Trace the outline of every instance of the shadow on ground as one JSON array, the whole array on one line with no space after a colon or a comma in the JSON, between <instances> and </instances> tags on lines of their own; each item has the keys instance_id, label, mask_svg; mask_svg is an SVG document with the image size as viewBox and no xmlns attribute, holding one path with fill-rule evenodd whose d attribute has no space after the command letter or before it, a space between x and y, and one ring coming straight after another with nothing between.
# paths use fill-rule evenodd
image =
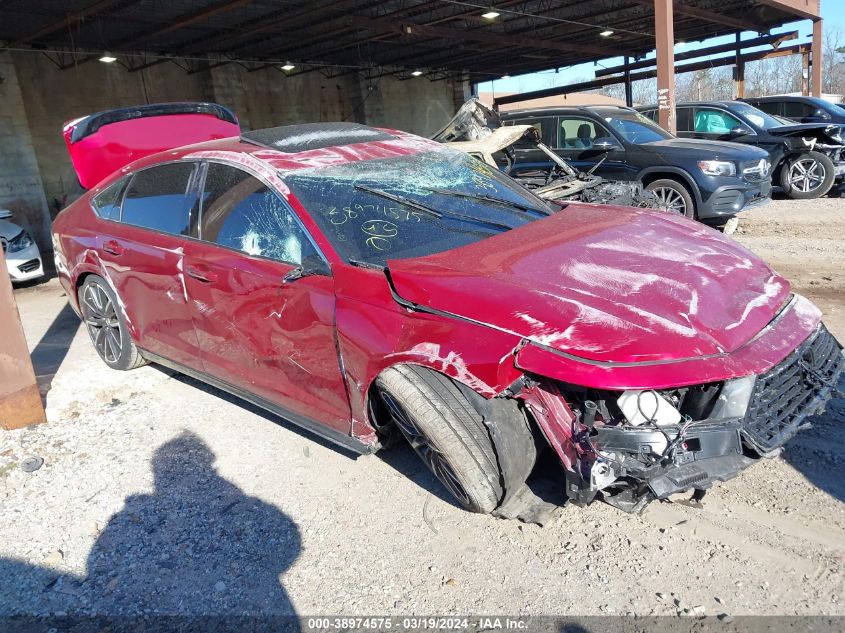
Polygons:
<instances>
[{"instance_id":1,"label":"shadow on ground","mask_svg":"<svg viewBox=\"0 0 845 633\"><path fill-rule=\"evenodd\" d=\"M150 494L130 496L101 532L88 557L85 576L79 577L11 559L0 559L0 616L69 616L84 624L96 616L120 624L141 617L153 623L162 616L182 616L181 623L202 616L203 621L216 618L225 625L228 617L261 616L263 622L273 619L274 630L296 629L296 622L283 617L295 615L295 610L282 585L281 576L294 563L301 549L300 533L295 523L277 508L248 495L216 473L213 452L195 436L187 433L160 446L152 459L155 487ZM175 626L158 622L168 630L179 630Z\"/></svg>"},{"instance_id":2,"label":"shadow on ground","mask_svg":"<svg viewBox=\"0 0 845 633\"><path fill-rule=\"evenodd\" d=\"M802 430L785 446L782 457L811 483L836 499L845 502L845 480L842 476L842 460L845 453L845 398L829 400L825 413L809 418L812 428ZM840 376L838 388L841 393L845 393L845 371Z\"/></svg>"},{"instance_id":3,"label":"shadow on ground","mask_svg":"<svg viewBox=\"0 0 845 633\"><path fill-rule=\"evenodd\" d=\"M46 406L46 396L52 385L52 381L68 352L71 344L81 324L80 319L67 302L62 309L54 319L50 326L33 350L31 356L33 365L42 399Z\"/></svg>"}]
</instances>

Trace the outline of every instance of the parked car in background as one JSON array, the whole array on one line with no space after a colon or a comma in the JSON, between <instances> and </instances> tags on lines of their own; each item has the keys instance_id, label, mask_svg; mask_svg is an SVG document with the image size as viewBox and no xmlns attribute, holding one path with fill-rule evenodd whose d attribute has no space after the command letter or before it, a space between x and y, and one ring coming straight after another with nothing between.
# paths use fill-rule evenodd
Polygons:
<instances>
[{"instance_id":1,"label":"parked car in background","mask_svg":"<svg viewBox=\"0 0 845 633\"><path fill-rule=\"evenodd\" d=\"M4 209L0 209L0 244L3 250L9 275L13 283L24 282L42 277L44 273L41 256L38 247L28 232L18 225L10 221L13 213Z\"/></svg>"},{"instance_id":2,"label":"parked car in background","mask_svg":"<svg viewBox=\"0 0 845 633\"><path fill-rule=\"evenodd\" d=\"M579 170L591 171L608 180L641 181L647 190L655 194L659 207L710 223L723 223L743 210L766 202L769 198L771 183L766 152L729 143L678 139L633 109L619 106L584 106L523 109L502 114L505 124L531 125L540 130L542 141ZM511 174L520 179L534 171L551 169L552 162L533 146L517 146Z\"/></svg>"},{"instance_id":3,"label":"parked car in background","mask_svg":"<svg viewBox=\"0 0 845 633\"><path fill-rule=\"evenodd\" d=\"M783 190L786 195L795 199L812 199L826 194L837 181L845 177L845 149L840 126L836 124L814 123L784 125L782 121L744 102L738 101L679 103L676 108L677 135L683 138L728 141L760 148L766 151L772 166L772 178ZM656 119L657 111L655 106L638 108L649 118Z\"/></svg>"},{"instance_id":4,"label":"parked car in background","mask_svg":"<svg viewBox=\"0 0 845 633\"><path fill-rule=\"evenodd\" d=\"M585 504L599 496L616 507L635 513L651 501L693 488L699 493L775 453L831 396L845 359L813 303L791 291L789 282L740 245L679 216L645 209L569 203L560 211L500 171L460 151L410 134L346 123L278 127L162 152L132 162L130 146L122 167L60 213L53 224L58 276L73 309L81 315L96 351L110 368L126 370L150 361L165 365L221 388L353 450L372 453L393 437L406 439L461 507L534 521L545 505L525 484L544 442L561 462L560 486L574 503ZM625 137L647 133L664 139L634 112L624 111ZM70 145L72 153L106 145L119 120L111 119L85 146ZM213 114L193 113L176 123L185 129ZM752 149L730 146L723 156L746 156Z\"/></svg>"},{"instance_id":5,"label":"parked car in background","mask_svg":"<svg viewBox=\"0 0 845 633\"><path fill-rule=\"evenodd\" d=\"M799 123L832 123L845 125L845 107L841 104L837 104L818 97L798 96L769 96L739 99L771 115L781 117Z\"/></svg>"}]
</instances>

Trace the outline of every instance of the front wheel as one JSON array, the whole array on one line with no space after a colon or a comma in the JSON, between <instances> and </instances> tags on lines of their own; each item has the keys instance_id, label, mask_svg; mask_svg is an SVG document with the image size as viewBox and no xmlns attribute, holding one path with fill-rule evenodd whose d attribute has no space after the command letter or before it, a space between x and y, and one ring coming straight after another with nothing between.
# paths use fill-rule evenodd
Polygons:
<instances>
[{"instance_id":1,"label":"front wheel","mask_svg":"<svg viewBox=\"0 0 845 633\"><path fill-rule=\"evenodd\" d=\"M695 215L694 202L689 192L685 186L677 181L669 179L660 179L654 181L646 186L646 191L652 192L655 198L655 208L669 212L679 214L692 219Z\"/></svg>"},{"instance_id":2,"label":"front wheel","mask_svg":"<svg viewBox=\"0 0 845 633\"><path fill-rule=\"evenodd\" d=\"M78 297L83 319L95 349L103 361L111 368L121 370L133 369L142 365L146 362L131 339L115 293L103 278L93 275L86 278L79 291Z\"/></svg>"},{"instance_id":3,"label":"front wheel","mask_svg":"<svg viewBox=\"0 0 845 633\"><path fill-rule=\"evenodd\" d=\"M462 507L473 512L490 513L496 508L503 495L500 472L492 440L482 417L453 381L443 374L415 365L403 365L386 369L376 380L379 396L395 425L431 471Z\"/></svg>"},{"instance_id":4,"label":"front wheel","mask_svg":"<svg viewBox=\"0 0 845 633\"><path fill-rule=\"evenodd\" d=\"M813 199L824 195L833 187L835 176L835 170L832 160L824 154L816 151L810 151L788 159L783 166L780 173L780 184L786 195L793 199Z\"/></svg>"}]
</instances>

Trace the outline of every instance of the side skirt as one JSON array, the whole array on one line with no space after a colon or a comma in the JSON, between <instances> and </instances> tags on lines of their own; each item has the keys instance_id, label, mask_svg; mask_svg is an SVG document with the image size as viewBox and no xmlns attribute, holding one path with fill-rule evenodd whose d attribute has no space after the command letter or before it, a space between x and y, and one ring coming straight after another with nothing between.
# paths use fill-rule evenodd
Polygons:
<instances>
[{"instance_id":1,"label":"side skirt","mask_svg":"<svg viewBox=\"0 0 845 633\"><path fill-rule=\"evenodd\" d=\"M139 349L143 356L148 360L210 385L248 402L327 440L346 449L362 455L376 453L377 447L362 442L353 437L341 433L325 425L300 414L296 413L240 388L218 379L204 372L192 369L146 350Z\"/></svg>"}]
</instances>

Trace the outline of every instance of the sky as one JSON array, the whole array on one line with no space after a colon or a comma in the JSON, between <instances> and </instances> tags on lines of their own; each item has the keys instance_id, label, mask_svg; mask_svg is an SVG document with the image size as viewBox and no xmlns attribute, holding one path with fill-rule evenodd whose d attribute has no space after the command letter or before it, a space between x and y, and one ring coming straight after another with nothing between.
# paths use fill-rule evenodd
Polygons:
<instances>
[{"instance_id":1,"label":"sky","mask_svg":"<svg viewBox=\"0 0 845 633\"><path fill-rule=\"evenodd\" d=\"M570 67L498 79L479 84L479 92L507 93L512 92L523 92L565 85L579 81L588 81L595 78L594 71L602 67L611 67L625 63L623 56L593 63L591 62ZM826 32L837 28L845 34L845 0L821 0L821 11ZM812 31L812 22L808 20L801 20L773 30L773 34L795 30L799 31L799 39L785 42L785 46L808 42ZM675 43L675 53L734 41L734 35L717 38L712 38L701 42ZM744 32L741 39L750 39L757 37L757 33ZM748 52L762 50L767 47L748 48ZM710 57L722 57L724 54ZM646 57L653 58L653 53Z\"/></svg>"}]
</instances>

